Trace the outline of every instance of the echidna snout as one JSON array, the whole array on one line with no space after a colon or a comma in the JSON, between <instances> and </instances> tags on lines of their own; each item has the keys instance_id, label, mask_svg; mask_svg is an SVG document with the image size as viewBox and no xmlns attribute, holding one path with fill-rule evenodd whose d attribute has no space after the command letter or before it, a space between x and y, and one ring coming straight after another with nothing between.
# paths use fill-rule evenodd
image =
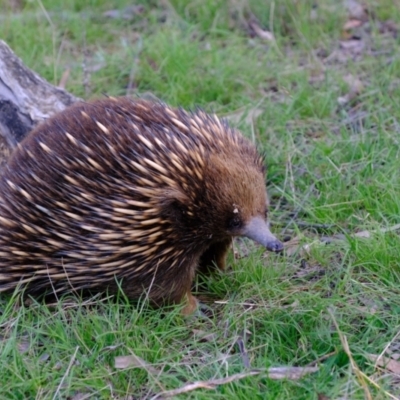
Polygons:
<instances>
[{"instance_id":1,"label":"echidna snout","mask_svg":"<svg viewBox=\"0 0 400 400\"><path fill-rule=\"evenodd\" d=\"M233 236L247 236L273 251L281 251L282 245L270 232L266 223L267 203L263 161L253 144L224 121L200 111L192 112L171 108L163 104L125 98L110 98L88 103L78 103L46 121L29 134L13 153L0 179L0 291L12 290L21 284L31 293L42 293L47 290L61 292L84 289L101 289L117 290L120 286L130 298L137 299L145 293L154 304L187 302L186 312L192 312L197 302L190 292L195 272L207 270L214 265L224 270L226 257Z\"/></svg>"},{"instance_id":2,"label":"echidna snout","mask_svg":"<svg viewBox=\"0 0 400 400\"><path fill-rule=\"evenodd\" d=\"M272 234L267 225L264 219L258 217L254 217L246 225L242 235L247 237L266 247L267 250L274 252L279 252L283 251L283 244Z\"/></svg>"}]
</instances>

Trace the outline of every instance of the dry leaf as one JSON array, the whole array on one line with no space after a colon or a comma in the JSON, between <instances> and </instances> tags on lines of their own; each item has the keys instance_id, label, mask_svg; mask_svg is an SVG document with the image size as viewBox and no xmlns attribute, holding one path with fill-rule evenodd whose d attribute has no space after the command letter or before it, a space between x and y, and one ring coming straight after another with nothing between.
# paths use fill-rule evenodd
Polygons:
<instances>
[{"instance_id":1,"label":"dry leaf","mask_svg":"<svg viewBox=\"0 0 400 400\"><path fill-rule=\"evenodd\" d=\"M262 29L258 24L253 21L252 20L249 24L251 29L253 30L256 35L262 39L269 41L275 41L275 39L274 35L270 32Z\"/></svg>"},{"instance_id":2,"label":"dry leaf","mask_svg":"<svg viewBox=\"0 0 400 400\"><path fill-rule=\"evenodd\" d=\"M302 242L302 237L298 236L297 236L284 243L285 253L287 256L291 256L299 252L300 246L301 240Z\"/></svg>"},{"instance_id":3,"label":"dry leaf","mask_svg":"<svg viewBox=\"0 0 400 400\"><path fill-rule=\"evenodd\" d=\"M203 331L204 330L193 329L193 331L194 335L199 337L199 339L200 339L207 342L212 342L216 341L217 337L218 336L214 333L211 333Z\"/></svg>"},{"instance_id":4,"label":"dry leaf","mask_svg":"<svg viewBox=\"0 0 400 400\"><path fill-rule=\"evenodd\" d=\"M363 88L363 84L360 79L357 78L350 74L348 74L343 77L343 81L347 83L349 87L349 91L346 95L338 97L338 102L341 106L349 102L355 98L362 92Z\"/></svg>"},{"instance_id":5,"label":"dry leaf","mask_svg":"<svg viewBox=\"0 0 400 400\"><path fill-rule=\"evenodd\" d=\"M363 21L366 21L368 18L368 14L367 10L364 6L364 5L355 0L345 0L344 5L350 19L355 19Z\"/></svg>"},{"instance_id":6,"label":"dry leaf","mask_svg":"<svg viewBox=\"0 0 400 400\"><path fill-rule=\"evenodd\" d=\"M45 362L50 359L50 355L48 353L44 353L39 357L39 361L41 362Z\"/></svg>"},{"instance_id":7,"label":"dry leaf","mask_svg":"<svg viewBox=\"0 0 400 400\"><path fill-rule=\"evenodd\" d=\"M285 379L293 380L297 380L301 378L305 375L311 373L317 372L319 369L319 367L275 367L267 369L267 374L268 378L276 380Z\"/></svg>"},{"instance_id":8,"label":"dry leaf","mask_svg":"<svg viewBox=\"0 0 400 400\"><path fill-rule=\"evenodd\" d=\"M119 356L115 357L114 362L114 364L115 368L119 369L134 368L142 368L146 370L150 373L154 375L156 375L160 372L150 365L144 360L136 355L132 354L133 355L123 356Z\"/></svg>"},{"instance_id":9,"label":"dry leaf","mask_svg":"<svg viewBox=\"0 0 400 400\"><path fill-rule=\"evenodd\" d=\"M363 84L360 79L356 77L351 74L348 74L343 77L343 81L347 83L349 87L349 91L354 92L358 93L357 94L361 93L364 87Z\"/></svg>"},{"instance_id":10,"label":"dry leaf","mask_svg":"<svg viewBox=\"0 0 400 400\"><path fill-rule=\"evenodd\" d=\"M342 29L345 30L345 31L354 29L362 25L363 23L363 22L357 19L351 19L345 22L347 23L344 24Z\"/></svg>"},{"instance_id":11,"label":"dry leaf","mask_svg":"<svg viewBox=\"0 0 400 400\"><path fill-rule=\"evenodd\" d=\"M365 47L365 43L361 40L357 39L354 39L350 40L340 41L339 44L340 48L345 51L351 54L352 55L358 55L360 54L364 51Z\"/></svg>"},{"instance_id":12,"label":"dry leaf","mask_svg":"<svg viewBox=\"0 0 400 400\"><path fill-rule=\"evenodd\" d=\"M386 233L398 230L400 229L400 224L397 224L387 228L382 228L371 232L366 230L364 231L357 232L354 234L353 235L354 237L369 238L371 237L373 233Z\"/></svg>"},{"instance_id":13,"label":"dry leaf","mask_svg":"<svg viewBox=\"0 0 400 400\"><path fill-rule=\"evenodd\" d=\"M58 371L62 369L63 364L59 361L58 360L54 366L53 365L53 370L54 370Z\"/></svg>"},{"instance_id":14,"label":"dry leaf","mask_svg":"<svg viewBox=\"0 0 400 400\"><path fill-rule=\"evenodd\" d=\"M31 343L30 338L24 335L17 339L16 345L19 352L21 354L28 352L31 347ZM10 339L2 335L0 335L0 342L8 342ZM41 345L40 342L39 345Z\"/></svg>"},{"instance_id":15,"label":"dry leaf","mask_svg":"<svg viewBox=\"0 0 400 400\"><path fill-rule=\"evenodd\" d=\"M380 232L384 233L391 232L397 230L399 230L400 228L400 224L395 224L397 225L394 225L388 228L383 228L379 230Z\"/></svg>"},{"instance_id":16,"label":"dry leaf","mask_svg":"<svg viewBox=\"0 0 400 400\"><path fill-rule=\"evenodd\" d=\"M397 38L399 29L396 23L397 22L395 22L391 20L387 20L380 23L379 28L379 32L382 34L388 34L394 38Z\"/></svg>"},{"instance_id":17,"label":"dry leaf","mask_svg":"<svg viewBox=\"0 0 400 400\"><path fill-rule=\"evenodd\" d=\"M321 243L319 241L311 243L301 244L303 241L304 237L302 236L296 236L296 237L284 243L284 251L287 256L292 256L296 254L300 255L302 257L309 256L311 247L317 243Z\"/></svg>"},{"instance_id":18,"label":"dry leaf","mask_svg":"<svg viewBox=\"0 0 400 400\"><path fill-rule=\"evenodd\" d=\"M371 315L377 314L375 313L379 310L377 308L364 306L359 306L355 308L363 313Z\"/></svg>"},{"instance_id":19,"label":"dry leaf","mask_svg":"<svg viewBox=\"0 0 400 400\"><path fill-rule=\"evenodd\" d=\"M263 112L263 110L259 108L253 108L249 109L245 108L246 109L242 108L230 114L224 116L228 121L235 125L236 125L243 121L246 123L244 124L251 125Z\"/></svg>"},{"instance_id":20,"label":"dry leaf","mask_svg":"<svg viewBox=\"0 0 400 400\"><path fill-rule=\"evenodd\" d=\"M26 352L30 349L31 343L27 340L22 340L18 342L17 345L18 350L21 354Z\"/></svg>"},{"instance_id":21,"label":"dry leaf","mask_svg":"<svg viewBox=\"0 0 400 400\"><path fill-rule=\"evenodd\" d=\"M352 236L363 238L369 238L371 237L371 233L368 231L361 231L356 233Z\"/></svg>"},{"instance_id":22,"label":"dry leaf","mask_svg":"<svg viewBox=\"0 0 400 400\"><path fill-rule=\"evenodd\" d=\"M372 354L367 354L367 356L370 360L375 362L375 366L378 366L384 368L389 371L398 374L400 374L400 362L388 357L383 357L385 356L379 357L378 355Z\"/></svg>"}]
</instances>

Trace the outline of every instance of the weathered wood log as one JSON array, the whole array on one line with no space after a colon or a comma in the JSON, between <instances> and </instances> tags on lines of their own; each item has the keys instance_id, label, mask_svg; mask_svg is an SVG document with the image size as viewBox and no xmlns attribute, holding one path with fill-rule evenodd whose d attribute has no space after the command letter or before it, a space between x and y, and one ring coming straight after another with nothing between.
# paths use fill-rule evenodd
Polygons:
<instances>
[{"instance_id":1,"label":"weathered wood log","mask_svg":"<svg viewBox=\"0 0 400 400\"><path fill-rule=\"evenodd\" d=\"M49 83L23 64L22 60L14 54L10 48L5 42L0 40L0 168L4 165L8 157L14 148L26 135L36 125L40 122L70 105L80 99L62 89L54 86Z\"/></svg>"}]
</instances>

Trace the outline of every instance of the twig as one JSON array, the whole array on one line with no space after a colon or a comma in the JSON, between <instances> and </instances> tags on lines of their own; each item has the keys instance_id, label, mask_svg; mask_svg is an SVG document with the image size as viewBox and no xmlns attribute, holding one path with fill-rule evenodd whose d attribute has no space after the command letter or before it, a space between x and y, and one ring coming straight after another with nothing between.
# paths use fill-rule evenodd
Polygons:
<instances>
[{"instance_id":1,"label":"twig","mask_svg":"<svg viewBox=\"0 0 400 400\"><path fill-rule=\"evenodd\" d=\"M57 397L60 390L65 379L69 373L75 360L77 353L79 349L79 346L77 346L68 366L66 371L61 380L53 397L53 400L55 400Z\"/></svg>"},{"instance_id":2,"label":"twig","mask_svg":"<svg viewBox=\"0 0 400 400\"><path fill-rule=\"evenodd\" d=\"M162 392L154 396L151 400L155 400L160 398L171 397L176 396L180 394L189 392L200 388L207 389L215 389L217 386L235 381L246 377L258 375L264 371L256 370L247 372L235 374L226 378L209 380L210 381L199 381L191 383L186 384L180 388L168 391Z\"/></svg>"},{"instance_id":3,"label":"twig","mask_svg":"<svg viewBox=\"0 0 400 400\"><path fill-rule=\"evenodd\" d=\"M258 370L254 370L247 372L240 373L229 376L225 378L217 379L213 379L206 381L199 381L185 384L180 388L159 393L151 398L151 400L172 397L198 389L214 389L218 386L251 376L256 376L264 372L268 378L277 380L282 379L299 379L304 375L308 373L318 372L318 367L277 367L273 368Z\"/></svg>"},{"instance_id":4,"label":"twig","mask_svg":"<svg viewBox=\"0 0 400 400\"><path fill-rule=\"evenodd\" d=\"M400 333L400 330L393 338L389 343L388 341L388 343L383 350L378 356L375 362L374 366L375 370L378 366L380 360L383 356L392 343L399 337Z\"/></svg>"}]
</instances>

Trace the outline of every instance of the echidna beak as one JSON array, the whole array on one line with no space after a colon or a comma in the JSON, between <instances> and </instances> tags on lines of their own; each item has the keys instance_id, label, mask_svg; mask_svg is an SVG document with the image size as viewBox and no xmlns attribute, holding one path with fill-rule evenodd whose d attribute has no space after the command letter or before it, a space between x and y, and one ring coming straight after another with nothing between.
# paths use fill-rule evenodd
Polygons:
<instances>
[{"instance_id":1,"label":"echidna beak","mask_svg":"<svg viewBox=\"0 0 400 400\"><path fill-rule=\"evenodd\" d=\"M283 245L271 232L268 227L267 223L260 217L253 217L245 227L243 232L243 236L247 237L266 247L267 250L274 252L279 252L283 251Z\"/></svg>"}]
</instances>

